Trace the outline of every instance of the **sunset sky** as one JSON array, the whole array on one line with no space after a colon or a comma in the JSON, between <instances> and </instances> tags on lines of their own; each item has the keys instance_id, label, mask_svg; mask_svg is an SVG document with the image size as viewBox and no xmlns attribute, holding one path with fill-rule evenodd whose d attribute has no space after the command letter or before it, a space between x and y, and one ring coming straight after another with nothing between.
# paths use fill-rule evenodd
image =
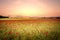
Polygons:
<instances>
[{"instance_id":1,"label":"sunset sky","mask_svg":"<svg viewBox=\"0 0 60 40\"><path fill-rule=\"evenodd\" d=\"M18 16L26 16L39 17L53 17L60 16L60 0L0 0L0 15L13 17Z\"/></svg>"}]
</instances>

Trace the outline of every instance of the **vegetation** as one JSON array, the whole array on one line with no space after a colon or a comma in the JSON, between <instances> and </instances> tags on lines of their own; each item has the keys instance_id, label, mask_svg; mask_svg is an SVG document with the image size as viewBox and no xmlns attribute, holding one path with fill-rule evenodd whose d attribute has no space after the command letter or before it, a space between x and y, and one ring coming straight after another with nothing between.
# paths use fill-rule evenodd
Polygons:
<instances>
[{"instance_id":1,"label":"vegetation","mask_svg":"<svg viewBox=\"0 0 60 40\"><path fill-rule=\"evenodd\" d=\"M14 20L3 20L5 21L1 20L0 21L0 40L60 40L60 21L55 20L51 19L52 20L48 19L50 20L47 19L44 21L43 22L41 18L38 22L38 20L36 21L31 21L33 20L28 21Z\"/></svg>"},{"instance_id":2,"label":"vegetation","mask_svg":"<svg viewBox=\"0 0 60 40\"><path fill-rule=\"evenodd\" d=\"M0 18L10 18L6 16L1 16L0 14Z\"/></svg>"}]
</instances>

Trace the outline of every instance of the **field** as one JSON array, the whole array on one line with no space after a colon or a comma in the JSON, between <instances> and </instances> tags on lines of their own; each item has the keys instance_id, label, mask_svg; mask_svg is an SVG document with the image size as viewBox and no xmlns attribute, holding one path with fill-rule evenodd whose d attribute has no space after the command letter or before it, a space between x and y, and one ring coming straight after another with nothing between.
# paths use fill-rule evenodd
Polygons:
<instances>
[{"instance_id":1,"label":"field","mask_svg":"<svg viewBox=\"0 0 60 40\"><path fill-rule=\"evenodd\" d=\"M11 19L13 20L8 19L10 20L6 20L0 19L0 40L60 40L60 19L41 19L27 20L19 20L13 19L15 20Z\"/></svg>"}]
</instances>

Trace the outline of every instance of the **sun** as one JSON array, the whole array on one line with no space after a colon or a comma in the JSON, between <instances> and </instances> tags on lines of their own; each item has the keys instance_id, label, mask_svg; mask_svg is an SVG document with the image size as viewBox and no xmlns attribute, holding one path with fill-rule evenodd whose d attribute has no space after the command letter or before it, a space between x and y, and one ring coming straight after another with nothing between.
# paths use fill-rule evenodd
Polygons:
<instances>
[{"instance_id":1,"label":"sun","mask_svg":"<svg viewBox=\"0 0 60 40\"><path fill-rule=\"evenodd\" d=\"M14 15L18 15L27 16L32 16L37 15L38 11L38 9L34 6L21 6L23 7L18 7L12 10L12 13L13 11Z\"/></svg>"},{"instance_id":2,"label":"sun","mask_svg":"<svg viewBox=\"0 0 60 40\"><path fill-rule=\"evenodd\" d=\"M29 6L21 8L20 12L23 13L21 15L29 16L33 16L37 14L38 12L37 8Z\"/></svg>"},{"instance_id":3,"label":"sun","mask_svg":"<svg viewBox=\"0 0 60 40\"><path fill-rule=\"evenodd\" d=\"M32 5L28 6L30 5L25 5L23 6L14 8L12 11L11 9L12 15L17 16L19 15L22 16L35 17L39 17L43 15L45 15L46 11L44 8L45 7L38 8L40 7L34 6L30 6Z\"/></svg>"},{"instance_id":4,"label":"sun","mask_svg":"<svg viewBox=\"0 0 60 40\"><path fill-rule=\"evenodd\" d=\"M32 7L25 7L21 9L21 11L22 15L29 16L37 15L35 14L38 12L36 8Z\"/></svg>"}]
</instances>

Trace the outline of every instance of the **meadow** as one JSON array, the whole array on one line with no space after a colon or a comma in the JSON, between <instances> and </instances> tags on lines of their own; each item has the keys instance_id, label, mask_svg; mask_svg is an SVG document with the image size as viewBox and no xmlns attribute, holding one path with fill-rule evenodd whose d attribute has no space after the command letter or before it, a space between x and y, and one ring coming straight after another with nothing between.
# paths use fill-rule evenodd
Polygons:
<instances>
[{"instance_id":1,"label":"meadow","mask_svg":"<svg viewBox=\"0 0 60 40\"><path fill-rule=\"evenodd\" d=\"M0 20L0 40L60 40L60 19L39 19L35 20L37 19L31 20L12 20L8 19L10 20Z\"/></svg>"}]
</instances>

